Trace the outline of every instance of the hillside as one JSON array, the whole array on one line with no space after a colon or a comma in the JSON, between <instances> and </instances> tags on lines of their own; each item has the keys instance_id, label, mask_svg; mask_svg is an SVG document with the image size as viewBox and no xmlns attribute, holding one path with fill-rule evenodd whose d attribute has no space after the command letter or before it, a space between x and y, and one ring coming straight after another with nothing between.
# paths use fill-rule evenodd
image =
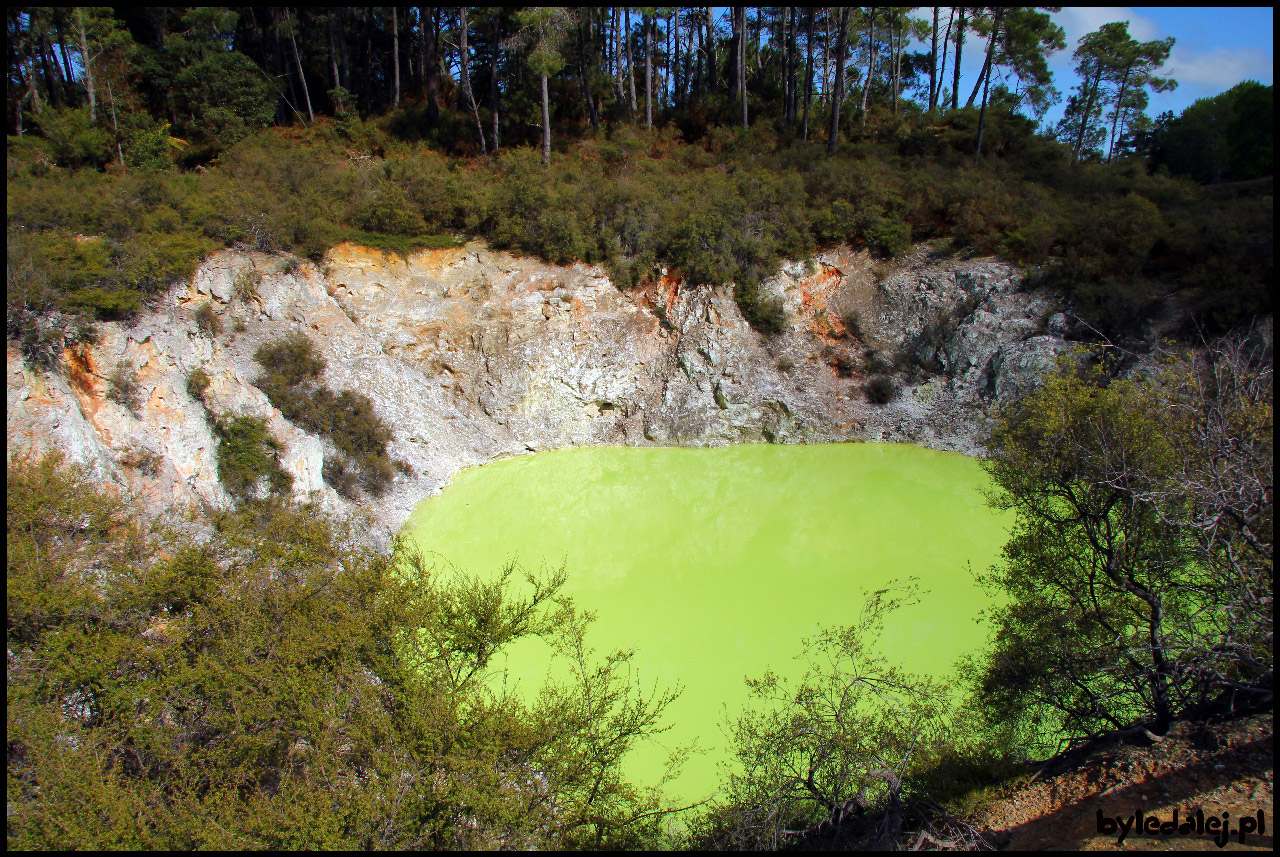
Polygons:
<instances>
[{"instance_id":1,"label":"hillside","mask_svg":"<svg viewBox=\"0 0 1280 857\"><path fill-rule=\"evenodd\" d=\"M100 323L100 339L65 352L58 373L46 373L8 352L10 451L49 449L52 441L106 481L148 497L156 512L172 504L228 509L231 499L219 482L214 425L229 414L263 417L298 498L313 493L327 509L349 513L358 509L324 480L325 462L337 455L331 441L286 419L261 390L266 368L253 359L258 348L302 332L314 342L329 387L361 391L389 430L388 454L408 465L376 505L377 540L384 545L420 499L438 491L460 468L527 451L582 444L709 445L748 441L904 440L945 449L974 452L979 422L988 409L1024 389L1065 347L1066 320L1050 296L1020 291L1017 269L994 259L958 259L923 245L893 264L844 248L788 265L762 288L785 309L786 331L769 339L752 330L723 289L691 289L670 278L643 290L620 291L598 266L555 266L474 246L401 257L348 244L331 251L319 266L263 254L224 252L203 263L189 285L173 290L129 324ZM120 401L112 377L119 368L134 382L134 408ZM892 379L888 403L870 401L867 386L876 377ZM188 388L188 376L198 367L210 380L198 395ZM256 281L252 294L235 290L247 277Z\"/></svg>"},{"instance_id":2,"label":"hillside","mask_svg":"<svg viewBox=\"0 0 1280 857\"><path fill-rule=\"evenodd\" d=\"M1057 850L1205 850L1219 845L1219 837L1208 834L1129 836L1118 844L1119 834L1099 834L1097 812L1128 818L1139 810L1167 824L1177 810L1180 827L1189 818L1230 815L1231 835L1222 846L1225 850L1274 850L1274 718L1270 712L1202 727L1180 722L1158 743L1097 743L1037 766L1035 775L1017 780L983 802L970 816L1000 849L1014 851ZM1265 830L1240 837L1238 819L1264 814Z\"/></svg>"}]
</instances>

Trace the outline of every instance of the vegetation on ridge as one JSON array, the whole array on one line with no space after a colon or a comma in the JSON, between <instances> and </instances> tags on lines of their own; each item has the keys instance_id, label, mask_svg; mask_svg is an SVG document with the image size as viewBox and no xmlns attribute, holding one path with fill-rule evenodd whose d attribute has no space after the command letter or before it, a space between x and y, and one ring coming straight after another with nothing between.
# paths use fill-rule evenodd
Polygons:
<instances>
[{"instance_id":1,"label":"vegetation on ridge","mask_svg":"<svg viewBox=\"0 0 1280 857\"><path fill-rule=\"evenodd\" d=\"M372 401L365 395L347 389L336 394L319 380L326 362L315 354L314 347L305 335L299 334L260 347L253 356L265 372L255 383L287 419L307 430L328 439L336 449L336 454L325 456L324 478L346 498L356 499L360 487L375 497L382 494L390 484L396 469L407 470L407 464L389 458L386 447L392 437L391 432L376 414Z\"/></svg>"},{"instance_id":2,"label":"vegetation on ridge","mask_svg":"<svg viewBox=\"0 0 1280 857\"><path fill-rule=\"evenodd\" d=\"M1083 80L1060 127L1042 135L1034 120L1056 96L1044 57L1062 44L1060 27L1032 7L964 8L932 27L887 7L822 10L735 7L724 31L698 7L655 16L557 7L546 15L453 9L277 10L262 17L224 8L46 10L13 9L10 30L24 50L10 54L8 169L9 334L21 340L51 308L98 318L126 318L218 246L291 251L315 258L346 237L397 252L452 243L460 234L551 261L604 263L622 288L649 282L663 269L691 284L733 284L746 316L762 333L778 333L786 321L758 287L779 263L846 240L890 257L920 240L943 239L959 252L999 254L1028 265L1036 283L1064 291L1092 330L1112 338L1141 334L1156 315L1219 332L1270 308L1272 195L1269 181L1242 193L1213 193L1176 174L1214 181L1271 175L1270 88L1250 82L1154 124L1143 115L1148 91L1173 85L1150 71L1170 45L1135 42L1119 23L1084 38L1074 54ZM910 53L909 39L931 34L961 50L966 34L984 39L990 67L1010 76L1008 87L988 71L964 103L956 81L947 87L945 52ZM554 109L538 110L543 80L556 92ZM848 66L849 82L814 71Z\"/></svg>"}]
</instances>

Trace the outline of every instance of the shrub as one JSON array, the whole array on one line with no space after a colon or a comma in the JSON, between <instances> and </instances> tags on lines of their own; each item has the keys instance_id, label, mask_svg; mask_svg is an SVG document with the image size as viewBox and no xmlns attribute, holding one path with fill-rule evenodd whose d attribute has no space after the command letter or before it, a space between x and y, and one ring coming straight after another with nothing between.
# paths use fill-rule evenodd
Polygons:
<instances>
[{"instance_id":1,"label":"shrub","mask_svg":"<svg viewBox=\"0 0 1280 857\"><path fill-rule=\"evenodd\" d=\"M120 459L120 463L127 467L133 468L144 475L153 478L157 477L164 457L157 453L139 446L132 446L125 450Z\"/></svg>"},{"instance_id":2,"label":"shrub","mask_svg":"<svg viewBox=\"0 0 1280 857\"><path fill-rule=\"evenodd\" d=\"M233 280L232 288L233 298L243 302L258 300L258 291L261 281L261 275L255 268L243 269L237 273Z\"/></svg>"},{"instance_id":3,"label":"shrub","mask_svg":"<svg viewBox=\"0 0 1280 857\"><path fill-rule=\"evenodd\" d=\"M371 398L352 391L334 392L317 381L325 363L315 353L311 342L300 334L279 342L261 346L255 353L255 359L266 372L256 383L286 418L307 430L328 438L342 455L342 459L328 466L330 475L325 478L340 492L351 491L348 466L357 468L361 488L375 496L384 492L394 478L396 468L385 449L393 434L376 414Z\"/></svg>"},{"instance_id":4,"label":"shrub","mask_svg":"<svg viewBox=\"0 0 1280 857\"><path fill-rule=\"evenodd\" d=\"M106 394L109 399L125 407L130 411L136 414L141 408L141 388L137 381L135 371L131 365L122 360L116 365L108 379L109 387Z\"/></svg>"},{"instance_id":5,"label":"shrub","mask_svg":"<svg viewBox=\"0 0 1280 857\"><path fill-rule=\"evenodd\" d=\"M75 109L45 110L39 116L40 131L62 165L77 166L86 161L100 163L110 158L111 144L110 135L100 127L93 126L90 122L88 107Z\"/></svg>"},{"instance_id":6,"label":"shrub","mask_svg":"<svg viewBox=\"0 0 1280 857\"><path fill-rule=\"evenodd\" d=\"M360 482L359 475L351 469L350 463L340 456L327 456L322 467L322 474L324 481L332 487L341 496L350 501L357 501L360 496Z\"/></svg>"},{"instance_id":7,"label":"shrub","mask_svg":"<svg viewBox=\"0 0 1280 857\"><path fill-rule=\"evenodd\" d=\"M24 358L34 366L48 370L54 368L62 358L64 351L86 342L92 343L97 341L98 333L93 324L82 317L73 316L57 311L38 313L19 307L10 309L7 319L8 332L10 336L20 336L19 348Z\"/></svg>"},{"instance_id":8,"label":"shrub","mask_svg":"<svg viewBox=\"0 0 1280 857\"><path fill-rule=\"evenodd\" d=\"M355 218L360 228L369 232L399 235L419 235L427 231L427 226L421 214L415 210L402 189L398 185L388 184L379 191L374 201L362 209Z\"/></svg>"},{"instance_id":9,"label":"shrub","mask_svg":"<svg viewBox=\"0 0 1280 857\"><path fill-rule=\"evenodd\" d=\"M776 336L786 331L786 316L782 298L764 296L759 286L752 282L748 281L737 285L734 289L735 300L749 325L764 336Z\"/></svg>"},{"instance_id":10,"label":"shrub","mask_svg":"<svg viewBox=\"0 0 1280 857\"><path fill-rule=\"evenodd\" d=\"M854 360L846 353L832 346L827 346L823 351L823 356L828 365L835 369L839 377L846 378L850 377L854 374L856 367Z\"/></svg>"},{"instance_id":11,"label":"shrub","mask_svg":"<svg viewBox=\"0 0 1280 857\"><path fill-rule=\"evenodd\" d=\"M841 320L848 334L853 337L858 339L862 339L864 335L861 325L860 313L855 309L851 309L842 314Z\"/></svg>"},{"instance_id":12,"label":"shrub","mask_svg":"<svg viewBox=\"0 0 1280 857\"><path fill-rule=\"evenodd\" d=\"M142 295L137 291L126 288L104 288L95 286L78 290L66 297L65 304L69 310L93 313L96 318L107 320L115 320L127 318L139 310L142 303Z\"/></svg>"},{"instance_id":13,"label":"shrub","mask_svg":"<svg viewBox=\"0 0 1280 857\"><path fill-rule=\"evenodd\" d=\"M212 51L203 59L186 68L176 80L194 117L193 128L216 148L226 148L255 130L269 125L275 119L276 105L275 85L246 54L236 51Z\"/></svg>"},{"instance_id":14,"label":"shrub","mask_svg":"<svg viewBox=\"0 0 1280 857\"><path fill-rule=\"evenodd\" d=\"M496 581L443 571L403 543L392 557L360 546L360 521L329 519L314 507L255 501L218 516L199 540L132 519L128 499L109 495L50 456L40 463L11 462L6 474L7 568L8 843L12 848L180 848L231 842L260 849L380 846L388 849L654 847L663 841L660 823L671 810L624 778L628 748L659 731L670 694L639 687L621 659L593 654L584 617L561 592L566 572L526 576L511 566ZM527 701L495 700L492 691L509 647L534 637L566 657L571 680ZM430 788L405 788L404 771L427 772Z\"/></svg>"},{"instance_id":15,"label":"shrub","mask_svg":"<svg viewBox=\"0 0 1280 857\"><path fill-rule=\"evenodd\" d=\"M891 378L885 375L876 375L865 386L864 391L867 399L874 404L881 405L886 404L894 398L896 390Z\"/></svg>"},{"instance_id":16,"label":"shrub","mask_svg":"<svg viewBox=\"0 0 1280 857\"><path fill-rule=\"evenodd\" d=\"M169 135L170 124L151 121L129 134L124 149L125 162L130 168L148 171L167 171L172 169L174 150L184 147L186 143Z\"/></svg>"},{"instance_id":17,"label":"shrub","mask_svg":"<svg viewBox=\"0 0 1280 857\"><path fill-rule=\"evenodd\" d=\"M223 327L222 322L214 310L211 301L203 303L196 311L195 316L197 328L208 336L215 337L221 334Z\"/></svg>"},{"instance_id":18,"label":"shrub","mask_svg":"<svg viewBox=\"0 0 1280 857\"><path fill-rule=\"evenodd\" d=\"M863 238L874 253L882 257L897 257L911 247L911 226L907 223L878 216L873 218L863 227Z\"/></svg>"},{"instance_id":19,"label":"shrub","mask_svg":"<svg viewBox=\"0 0 1280 857\"><path fill-rule=\"evenodd\" d=\"M188 375L186 388L188 393L192 398L202 402L204 401L204 396L211 382L211 378L206 372L198 368L192 370Z\"/></svg>"},{"instance_id":20,"label":"shrub","mask_svg":"<svg viewBox=\"0 0 1280 857\"><path fill-rule=\"evenodd\" d=\"M884 844L885 828L897 821L886 839L901 832L902 815L920 813L910 806L921 797L904 791L902 778L914 779L921 767L921 757L943 750L949 737L947 692L943 686L890 665L876 646L888 614L918 600L912 588L893 585L869 597L855 625L823 629L806 644L801 657L806 667L800 680L790 681L771 672L746 681L754 704L729 723L737 770L730 775L716 806L692 825L695 847L734 850L776 849L779 842L813 848L820 839L830 848L833 831L841 843ZM809 839L794 837L805 830L816 835Z\"/></svg>"},{"instance_id":21,"label":"shrub","mask_svg":"<svg viewBox=\"0 0 1280 857\"><path fill-rule=\"evenodd\" d=\"M254 360L273 375L279 375L286 386L293 386L302 382L317 379L325 367L325 361L316 355L313 344L304 334L295 334L285 339L261 346L255 351Z\"/></svg>"},{"instance_id":22,"label":"shrub","mask_svg":"<svg viewBox=\"0 0 1280 857\"><path fill-rule=\"evenodd\" d=\"M877 349L867 349L864 355L866 362L866 370L871 373L876 374L882 374L890 372L891 366L882 353Z\"/></svg>"},{"instance_id":23,"label":"shrub","mask_svg":"<svg viewBox=\"0 0 1280 857\"><path fill-rule=\"evenodd\" d=\"M1111 378L1102 363L1082 368L1070 355L1033 390L997 412L984 465L997 489L988 500L994 508L1016 514L1002 559L982 581L988 591L1008 596L1008 607L995 615L992 648L979 676L982 700L998 721L1038 726L1043 739L1083 736L1140 723L1160 735L1177 719L1204 720L1271 703L1273 691L1273 374L1270 342L1239 337L1212 344L1195 360L1172 354L1155 377Z\"/></svg>"},{"instance_id":24,"label":"shrub","mask_svg":"<svg viewBox=\"0 0 1280 857\"><path fill-rule=\"evenodd\" d=\"M218 424L215 430L219 438L218 453L218 471L220 480L229 493L243 500L259 498L264 495L279 495L287 493L292 485L292 476L280 467L278 457L281 447L280 443L268 433L263 419L245 416L239 416Z\"/></svg>"}]
</instances>

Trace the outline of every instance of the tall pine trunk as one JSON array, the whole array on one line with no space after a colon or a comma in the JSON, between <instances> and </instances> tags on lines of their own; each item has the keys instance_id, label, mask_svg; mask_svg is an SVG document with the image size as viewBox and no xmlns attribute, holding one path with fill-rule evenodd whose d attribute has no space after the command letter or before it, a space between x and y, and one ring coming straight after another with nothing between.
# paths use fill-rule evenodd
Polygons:
<instances>
[{"instance_id":1,"label":"tall pine trunk","mask_svg":"<svg viewBox=\"0 0 1280 857\"><path fill-rule=\"evenodd\" d=\"M980 159L985 123L985 113L988 105L989 87L995 42L998 36L1002 13L998 9L995 14L995 20L985 68L983 74L983 88L975 152L975 159Z\"/></svg>"},{"instance_id":2,"label":"tall pine trunk","mask_svg":"<svg viewBox=\"0 0 1280 857\"><path fill-rule=\"evenodd\" d=\"M694 52L692 89L691 90L693 100L697 101L701 98L703 91L705 56L706 50L703 37L702 27L695 16L691 20L690 35L690 47Z\"/></svg>"},{"instance_id":3,"label":"tall pine trunk","mask_svg":"<svg viewBox=\"0 0 1280 857\"><path fill-rule=\"evenodd\" d=\"M438 75L439 74L437 16L437 7L426 7L431 10L423 23L424 47L425 62L424 69L424 81L427 105L427 119L429 126L433 128L439 123L439 112Z\"/></svg>"},{"instance_id":4,"label":"tall pine trunk","mask_svg":"<svg viewBox=\"0 0 1280 857\"><path fill-rule=\"evenodd\" d=\"M492 149L496 153L500 146L500 96L499 73L500 47L502 27L500 12L495 10L492 21L492 32L490 58L490 103L492 115ZM593 106L593 124L598 124L594 111Z\"/></svg>"},{"instance_id":5,"label":"tall pine trunk","mask_svg":"<svg viewBox=\"0 0 1280 857\"><path fill-rule=\"evenodd\" d=\"M938 42L939 7L933 7L933 18L931 36L930 71L929 111L933 112L936 108L936 100L938 73L939 72L937 48Z\"/></svg>"},{"instance_id":6,"label":"tall pine trunk","mask_svg":"<svg viewBox=\"0 0 1280 857\"><path fill-rule=\"evenodd\" d=\"M1116 106L1110 136L1110 141L1106 163L1110 164L1113 160L1115 149L1117 128L1121 113L1123 109L1123 100L1126 93L1128 80L1133 65L1129 65L1125 70L1117 95Z\"/></svg>"},{"instance_id":7,"label":"tall pine trunk","mask_svg":"<svg viewBox=\"0 0 1280 857\"><path fill-rule=\"evenodd\" d=\"M394 78L393 99L393 109L398 109L401 91L400 70L400 45L397 7L392 6L393 28L393 74ZM295 56L296 54L296 43L295 45Z\"/></svg>"},{"instance_id":8,"label":"tall pine trunk","mask_svg":"<svg viewBox=\"0 0 1280 857\"><path fill-rule=\"evenodd\" d=\"M713 97L717 94L718 86L718 68L717 53L714 34L713 13L712 7L704 7L704 17L706 32L704 42L707 58L707 79L708 91Z\"/></svg>"},{"instance_id":9,"label":"tall pine trunk","mask_svg":"<svg viewBox=\"0 0 1280 857\"><path fill-rule=\"evenodd\" d=\"M329 56L331 65L332 77L332 88L337 88L341 86L341 82L339 70L338 53L334 31L333 13L331 11L327 16L327 30L329 50Z\"/></svg>"},{"instance_id":10,"label":"tall pine trunk","mask_svg":"<svg viewBox=\"0 0 1280 857\"><path fill-rule=\"evenodd\" d=\"M848 7L841 7L838 16L834 63L834 83L832 89L831 111L828 146L828 153L833 154L836 150L838 144L839 122L843 97L845 52L846 44L846 32L849 14Z\"/></svg>"},{"instance_id":11,"label":"tall pine trunk","mask_svg":"<svg viewBox=\"0 0 1280 857\"><path fill-rule=\"evenodd\" d=\"M739 28L743 36L739 45L738 72L738 88L741 100L742 127L745 131L748 127L748 113L746 76L747 62L747 28L746 7L739 7Z\"/></svg>"},{"instance_id":12,"label":"tall pine trunk","mask_svg":"<svg viewBox=\"0 0 1280 857\"><path fill-rule=\"evenodd\" d=\"M966 109L972 106L978 92L991 72L993 60L994 48L998 38L1002 14L1001 9L997 8L994 13L993 28L990 36L982 70L979 77L966 103Z\"/></svg>"},{"instance_id":13,"label":"tall pine trunk","mask_svg":"<svg viewBox=\"0 0 1280 857\"><path fill-rule=\"evenodd\" d=\"M653 49L653 18L646 13L642 19L645 41L645 98L646 128L652 131L653 73L652 53Z\"/></svg>"},{"instance_id":14,"label":"tall pine trunk","mask_svg":"<svg viewBox=\"0 0 1280 857\"><path fill-rule=\"evenodd\" d=\"M812 97L813 77L813 33L814 11L811 6L807 11L806 26L806 67L802 138L807 142L809 135L809 116Z\"/></svg>"},{"instance_id":15,"label":"tall pine trunk","mask_svg":"<svg viewBox=\"0 0 1280 857\"><path fill-rule=\"evenodd\" d=\"M1073 147L1073 160L1079 161L1082 149L1084 138L1087 132L1089 119L1092 113L1102 75L1102 70L1100 66L1091 86L1086 78L1085 90L1086 98L1083 111L1081 116L1080 129Z\"/></svg>"},{"instance_id":16,"label":"tall pine trunk","mask_svg":"<svg viewBox=\"0 0 1280 857\"><path fill-rule=\"evenodd\" d=\"M959 7L959 13L956 34L956 48L954 60L954 72L951 105L953 110L958 108L958 96L961 67L961 54L964 40L965 20L965 7Z\"/></svg>"},{"instance_id":17,"label":"tall pine trunk","mask_svg":"<svg viewBox=\"0 0 1280 857\"><path fill-rule=\"evenodd\" d=\"M590 30L589 20L585 25L580 24L577 30L579 70L586 104L591 125L594 131L599 131L599 116L595 101L591 92L589 70L586 46ZM584 35L584 25L588 33Z\"/></svg>"},{"instance_id":18,"label":"tall pine trunk","mask_svg":"<svg viewBox=\"0 0 1280 857\"><path fill-rule=\"evenodd\" d=\"M952 27L954 22L955 10L952 6L943 39L943 51L937 84L937 88L932 97L935 104L941 103L942 109L946 109L945 83L948 53L950 44Z\"/></svg>"},{"instance_id":19,"label":"tall pine trunk","mask_svg":"<svg viewBox=\"0 0 1280 857\"><path fill-rule=\"evenodd\" d=\"M82 61L90 113L90 124L96 124L96 113L97 99L92 68L92 59L88 48L86 27L82 7L76 7L76 17ZM34 92L34 76L32 81L33 97L33 106L39 114L39 104L38 97ZM30 71L34 75L34 68Z\"/></svg>"},{"instance_id":20,"label":"tall pine trunk","mask_svg":"<svg viewBox=\"0 0 1280 857\"><path fill-rule=\"evenodd\" d=\"M875 18L877 7L870 7L868 21L868 70L864 88L861 109L862 116L861 120L862 128L866 128L867 113L871 83L874 76L876 55L875 46Z\"/></svg>"},{"instance_id":21,"label":"tall pine trunk","mask_svg":"<svg viewBox=\"0 0 1280 857\"><path fill-rule=\"evenodd\" d=\"M745 35L739 27L739 17L738 12L741 7L730 7L731 34L727 70L727 86L729 98L731 103L736 100L738 95L739 69L738 65L741 45Z\"/></svg>"},{"instance_id":22,"label":"tall pine trunk","mask_svg":"<svg viewBox=\"0 0 1280 857\"><path fill-rule=\"evenodd\" d=\"M637 102L634 75L634 67L631 48L630 28L630 7L623 7L623 29L626 70L630 117L632 122L636 120Z\"/></svg>"},{"instance_id":23,"label":"tall pine trunk","mask_svg":"<svg viewBox=\"0 0 1280 857\"><path fill-rule=\"evenodd\" d=\"M551 144L548 83L548 76L544 74L540 76L542 103L542 128L543 156L544 164L549 166L550 162Z\"/></svg>"},{"instance_id":24,"label":"tall pine trunk","mask_svg":"<svg viewBox=\"0 0 1280 857\"><path fill-rule=\"evenodd\" d=\"M624 66L622 44L623 39L622 32L622 16L621 7L613 7L613 60L616 71L614 75L615 85L615 98L617 105L617 113L622 113L625 109Z\"/></svg>"},{"instance_id":25,"label":"tall pine trunk","mask_svg":"<svg viewBox=\"0 0 1280 857\"><path fill-rule=\"evenodd\" d=\"M67 42L64 37L61 25L61 14L56 8L53 20L55 33L60 52L64 75L63 79L67 87L68 102L73 107L77 106L78 101L73 84L74 78L67 53Z\"/></svg>"},{"instance_id":26,"label":"tall pine trunk","mask_svg":"<svg viewBox=\"0 0 1280 857\"><path fill-rule=\"evenodd\" d=\"M479 136L480 150L482 155L487 154L486 140L478 109L478 104L472 91L469 76L469 60L467 7L461 7L460 18L459 50L460 58L460 80L463 95L472 111ZM545 114L546 86L545 76L543 80L544 108Z\"/></svg>"},{"instance_id":27,"label":"tall pine trunk","mask_svg":"<svg viewBox=\"0 0 1280 857\"><path fill-rule=\"evenodd\" d=\"M290 39L298 75L301 84L308 113L309 120L314 123L314 113L309 95L309 91L300 59L300 55L292 28L290 31ZM398 97L398 73L397 75L397 99Z\"/></svg>"}]
</instances>

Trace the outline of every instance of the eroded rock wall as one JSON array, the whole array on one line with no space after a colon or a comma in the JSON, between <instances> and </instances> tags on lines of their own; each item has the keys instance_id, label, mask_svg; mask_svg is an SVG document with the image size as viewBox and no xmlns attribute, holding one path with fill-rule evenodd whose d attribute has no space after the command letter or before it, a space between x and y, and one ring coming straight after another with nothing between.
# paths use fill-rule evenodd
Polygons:
<instances>
[{"instance_id":1,"label":"eroded rock wall","mask_svg":"<svg viewBox=\"0 0 1280 857\"><path fill-rule=\"evenodd\" d=\"M8 435L11 455L59 448L105 482L136 493L151 507L225 508L232 501L219 483L211 414L260 416L283 446L282 464L294 477L294 490L333 511L353 511L321 478L327 442L287 422L254 384L262 370L252 358L258 346L298 331L307 335L327 362L323 380L332 390L352 389L370 397L394 436L388 451L413 468L371 505L374 540L384 545L420 500L440 490L459 469L511 454L576 445L716 445L738 442L906 441L975 454L985 408L1031 383L1064 347L1050 297L1019 292L1017 270L999 261L934 257L923 247L897 264L875 263L866 254L838 249L786 267L764 290L783 300L790 330L767 340L746 325L728 288L683 287L669 278L643 291L619 292L599 268L554 266L470 245L461 249L423 252L406 260L347 244L334 249L320 266L265 255L225 251L204 262L191 283L174 289L128 327L103 323L98 343L65 353L59 373L34 372L11 347L8 352ZM898 395L886 405L869 404L862 390L871 375L894 372ZM139 384L133 408L112 400L108 378L122 366ZM202 402L187 393L187 376L198 367L211 378ZM218 336L200 332L195 313L208 303L222 326ZM931 368L904 381L910 363Z\"/></svg>"}]
</instances>

